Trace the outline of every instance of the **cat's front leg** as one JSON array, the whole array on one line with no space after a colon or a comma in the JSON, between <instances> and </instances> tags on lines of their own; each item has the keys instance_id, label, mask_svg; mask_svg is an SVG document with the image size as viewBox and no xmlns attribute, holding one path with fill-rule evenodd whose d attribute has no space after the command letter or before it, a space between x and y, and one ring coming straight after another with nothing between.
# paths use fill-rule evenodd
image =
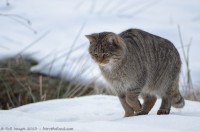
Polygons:
<instances>
[{"instance_id":1,"label":"cat's front leg","mask_svg":"<svg viewBox=\"0 0 200 132\"><path fill-rule=\"evenodd\" d=\"M126 102L134 109L136 116L137 114L138 113L142 111L142 107L140 102L138 98L139 95L141 91L141 88L131 88L133 89L128 89L126 92Z\"/></svg>"},{"instance_id":2,"label":"cat's front leg","mask_svg":"<svg viewBox=\"0 0 200 132\"><path fill-rule=\"evenodd\" d=\"M125 112L124 118L125 117L127 117L134 116L134 110L126 101L126 96L124 95L118 95L120 101Z\"/></svg>"}]
</instances>

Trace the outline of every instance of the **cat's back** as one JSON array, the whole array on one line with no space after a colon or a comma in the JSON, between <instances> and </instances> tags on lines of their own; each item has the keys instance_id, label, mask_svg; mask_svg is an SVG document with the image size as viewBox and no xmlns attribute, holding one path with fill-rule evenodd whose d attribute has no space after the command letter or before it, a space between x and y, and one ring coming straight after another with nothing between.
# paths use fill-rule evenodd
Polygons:
<instances>
[{"instance_id":1,"label":"cat's back","mask_svg":"<svg viewBox=\"0 0 200 132\"><path fill-rule=\"evenodd\" d=\"M161 48L165 50L169 50L173 52L178 56L179 56L179 54L177 50L173 44L173 43L166 39L150 33L142 30L140 29L129 29L125 31L124 31L118 35L120 36L125 40L126 44L131 44L131 46L140 47L155 50L152 52L159 52Z\"/></svg>"},{"instance_id":2,"label":"cat's back","mask_svg":"<svg viewBox=\"0 0 200 132\"><path fill-rule=\"evenodd\" d=\"M129 54L130 58L134 58L132 62L140 67L144 65L147 71L148 78L147 82L151 84L159 86L162 84L166 84L164 80L168 80L168 78L175 78L175 76L177 76L180 71L181 67L181 61L180 56L177 50L173 44L168 40L163 38L144 31L139 29L129 29L119 34L119 35L125 42L128 49ZM140 68L137 69L140 70Z\"/></svg>"}]
</instances>

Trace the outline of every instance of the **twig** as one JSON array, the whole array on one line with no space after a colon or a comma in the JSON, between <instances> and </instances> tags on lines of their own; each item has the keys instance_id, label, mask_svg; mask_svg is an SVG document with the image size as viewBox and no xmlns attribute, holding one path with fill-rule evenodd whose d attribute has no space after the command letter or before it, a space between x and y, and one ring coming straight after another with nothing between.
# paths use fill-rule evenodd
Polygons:
<instances>
[{"instance_id":1,"label":"twig","mask_svg":"<svg viewBox=\"0 0 200 132\"><path fill-rule=\"evenodd\" d=\"M56 55L56 60L55 58L54 63L67 56L67 54L68 56L70 51L68 51L64 53L59 56L57 55L59 51L60 52L65 51L65 49L63 50L64 49L60 50L55 53ZM40 62L44 60L48 57L54 52L55 52L55 49L53 50L42 58L42 59L39 60ZM85 45L86 42L85 42L79 46L78 47L73 49L73 51L75 51L81 48ZM50 62L44 65L41 69L48 67L50 65L52 65L52 61L50 61Z\"/></svg>"},{"instance_id":2,"label":"twig","mask_svg":"<svg viewBox=\"0 0 200 132\"><path fill-rule=\"evenodd\" d=\"M176 48L179 50L183 50L181 49L186 48L190 45L183 45L185 46L180 46Z\"/></svg>"},{"instance_id":3,"label":"twig","mask_svg":"<svg viewBox=\"0 0 200 132\"><path fill-rule=\"evenodd\" d=\"M72 52L73 47L75 46L80 35L86 24L86 20L82 25L80 29L73 42L71 47L70 48L70 49L67 56L66 57L64 62L61 68L61 70L60 75L62 73L65 67L70 56Z\"/></svg>"},{"instance_id":4,"label":"twig","mask_svg":"<svg viewBox=\"0 0 200 132\"><path fill-rule=\"evenodd\" d=\"M42 100L43 93L43 89L42 91L43 87L42 76L40 74L39 78L39 82L40 94L40 99Z\"/></svg>"},{"instance_id":5,"label":"twig","mask_svg":"<svg viewBox=\"0 0 200 132\"><path fill-rule=\"evenodd\" d=\"M181 32L179 23L178 25L178 30L179 36L181 47L182 50L185 63L187 64L187 60L186 53L185 53L183 41Z\"/></svg>"},{"instance_id":6,"label":"twig","mask_svg":"<svg viewBox=\"0 0 200 132\"><path fill-rule=\"evenodd\" d=\"M37 31L30 26L29 24L27 25L15 18L10 17L10 19L14 20L15 21L24 26L30 30L35 34L37 34Z\"/></svg>"},{"instance_id":7,"label":"twig","mask_svg":"<svg viewBox=\"0 0 200 132\"><path fill-rule=\"evenodd\" d=\"M52 67L53 69L53 64L55 63L57 56L57 54L54 54L54 57L51 64L49 69L48 74L51 75Z\"/></svg>"},{"instance_id":8,"label":"twig","mask_svg":"<svg viewBox=\"0 0 200 132\"><path fill-rule=\"evenodd\" d=\"M3 81L1 77L0 78L1 82L2 82L6 89L6 93L10 102L13 108L14 106L15 108L15 105L10 95L7 84ZM1 70L1 69L0 68L0 70Z\"/></svg>"},{"instance_id":9,"label":"twig","mask_svg":"<svg viewBox=\"0 0 200 132\"><path fill-rule=\"evenodd\" d=\"M9 0L6 0L6 6L10 6Z\"/></svg>"},{"instance_id":10,"label":"twig","mask_svg":"<svg viewBox=\"0 0 200 132\"><path fill-rule=\"evenodd\" d=\"M31 25L31 21L28 19L19 15L13 14L4 14L0 13L0 16L10 17L14 17L18 18L27 22L27 24Z\"/></svg>"},{"instance_id":11,"label":"twig","mask_svg":"<svg viewBox=\"0 0 200 132\"><path fill-rule=\"evenodd\" d=\"M44 60L48 57L52 55L57 49L54 49L52 50L40 59L39 60L39 61L43 61ZM62 50L63 50L63 49L62 48ZM61 50L60 51L61 53Z\"/></svg>"},{"instance_id":12,"label":"twig","mask_svg":"<svg viewBox=\"0 0 200 132\"><path fill-rule=\"evenodd\" d=\"M57 97L61 96L60 95L60 92L62 85L64 81L62 75L63 70L64 72L65 67L70 56L73 48L77 42L78 39L80 35L86 24L86 20L82 25L79 31L72 44L72 46L71 46L67 56L66 57L62 66L61 69L60 73L57 75L60 75L62 78L59 83L58 87L57 88Z\"/></svg>"},{"instance_id":13,"label":"twig","mask_svg":"<svg viewBox=\"0 0 200 132\"><path fill-rule=\"evenodd\" d=\"M184 60L186 65L186 79L187 83L184 84L188 85L186 87L186 94L189 93L189 95L192 91L190 90L193 90L193 85L191 76L190 72L189 61L189 53L192 41L192 39L191 37L189 43L187 47L187 51L185 51L184 46L182 35L179 23L177 26L178 30L178 32L180 40L181 47L183 55ZM193 93L194 100L195 99L197 99L195 94Z\"/></svg>"},{"instance_id":14,"label":"twig","mask_svg":"<svg viewBox=\"0 0 200 132\"><path fill-rule=\"evenodd\" d=\"M25 51L31 47L36 44L42 39L47 36L50 32L51 31L49 31L45 33L34 41L27 46L18 53L17 56L20 55Z\"/></svg>"},{"instance_id":15,"label":"twig","mask_svg":"<svg viewBox=\"0 0 200 132\"><path fill-rule=\"evenodd\" d=\"M189 64L189 57L190 49L192 42L192 37L191 37L188 45L187 52L187 58Z\"/></svg>"},{"instance_id":16,"label":"twig","mask_svg":"<svg viewBox=\"0 0 200 132\"><path fill-rule=\"evenodd\" d=\"M0 13L0 16L8 17L9 18L24 26L30 30L35 34L37 34L37 31L30 26L31 25L31 21L28 19L19 15L13 14L4 14ZM22 20L26 23L24 23L18 20Z\"/></svg>"}]
</instances>

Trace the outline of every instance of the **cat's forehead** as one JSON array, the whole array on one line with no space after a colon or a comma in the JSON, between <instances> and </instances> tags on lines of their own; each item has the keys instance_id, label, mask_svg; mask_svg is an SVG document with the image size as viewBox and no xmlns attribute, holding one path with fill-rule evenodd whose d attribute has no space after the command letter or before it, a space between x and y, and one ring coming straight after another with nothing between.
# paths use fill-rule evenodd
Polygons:
<instances>
[{"instance_id":1,"label":"cat's forehead","mask_svg":"<svg viewBox=\"0 0 200 132\"><path fill-rule=\"evenodd\" d=\"M109 37L110 36L114 34L115 33L109 32L102 32L98 33L95 33L91 35L94 36L96 40L100 40L104 41L108 39Z\"/></svg>"},{"instance_id":2,"label":"cat's forehead","mask_svg":"<svg viewBox=\"0 0 200 132\"><path fill-rule=\"evenodd\" d=\"M102 33L97 33L99 34L99 38L104 38L108 37L114 33L111 32L100 32Z\"/></svg>"}]
</instances>

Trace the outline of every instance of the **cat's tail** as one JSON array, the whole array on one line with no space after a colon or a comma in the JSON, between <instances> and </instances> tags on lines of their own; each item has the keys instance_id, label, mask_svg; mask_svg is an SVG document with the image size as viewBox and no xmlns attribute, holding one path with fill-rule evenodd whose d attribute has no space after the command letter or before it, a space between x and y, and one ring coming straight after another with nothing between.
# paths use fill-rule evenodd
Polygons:
<instances>
[{"instance_id":1,"label":"cat's tail","mask_svg":"<svg viewBox=\"0 0 200 132\"><path fill-rule=\"evenodd\" d=\"M177 90L173 92L172 97L172 102L171 103L173 107L178 108L183 108L185 104L185 103L184 99L180 93L180 92L177 88Z\"/></svg>"}]
</instances>

